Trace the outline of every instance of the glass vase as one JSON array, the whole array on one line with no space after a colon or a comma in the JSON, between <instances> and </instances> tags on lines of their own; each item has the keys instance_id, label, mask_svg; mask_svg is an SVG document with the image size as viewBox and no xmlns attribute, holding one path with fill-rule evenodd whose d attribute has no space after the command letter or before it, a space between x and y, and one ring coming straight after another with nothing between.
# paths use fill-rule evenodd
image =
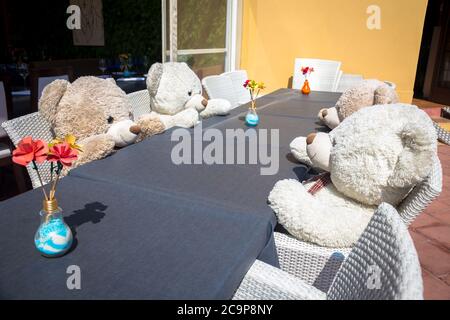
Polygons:
<instances>
[{"instance_id":1,"label":"glass vase","mask_svg":"<svg viewBox=\"0 0 450 320\"><path fill-rule=\"evenodd\" d=\"M310 91L309 81L306 79L304 82L303 86L301 91L302 91L303 94L307 95L309 94L311 90Z\"/></svg>"},{"instance_id":2,"label":"glass vase","mask_svg":"<svg viewBox=\"0 0 450 320\"><path fill-rule=\"evenodd\" d=\"M257 126L259 122L259 117L256 111L256 106L254 101L252 101L252 104L248 111L248 112L245 118L245 121L248 126Z\"/></svg>"},{"instance_id":3,"label":"glass vase","mask_svg":"<svg viewBox=\"0 0 450 320\"><path fill-rule=\"evenodd\" d=\"M72 246L73 238L71 230L68 225L64 222L63 215L63 211L58 206L56 199L45 201L43 208L40 212L41 222L35 236L35 245L38 251L45 257L58 257L64 255L70 248Z\"/></svg>"}]
</instances>

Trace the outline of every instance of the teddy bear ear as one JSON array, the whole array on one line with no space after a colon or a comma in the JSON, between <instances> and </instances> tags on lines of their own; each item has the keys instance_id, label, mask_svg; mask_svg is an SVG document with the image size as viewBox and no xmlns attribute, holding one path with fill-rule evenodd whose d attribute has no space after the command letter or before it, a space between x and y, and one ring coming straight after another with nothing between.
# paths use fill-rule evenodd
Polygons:
<instances>
[{"instance_id":1,"label":"teddy bear ear","mask_svg":"<svg viewBox=\"0 0 450 320\"><path fill-rule=\"evenodd\" d=\"M38 103L38 109L41 115L53 126L55 125L55 121L58 107L60 101L67 89L70 84L67 80L55 80L46 86L43 91Z\"/></svg>"},{"instance_id":2,"label":"teddy bear ear","mask_svg":"<svg viewBox=\"0 0 450 320\"><path fill-rule=\"evenodd\" d=\"M430 125L424 125L424 123L414 122L407 124L400 133L403 145L403 150L398 157L394 170L388 181L389 186L400 188L409 188L424 180L429 174L432 168L433 161L437 154L437 139L436 132L430 120Z\"/></svg>"},{"instance_id":3,"label":"teddy bear ear","mask_svg":"<svg viewBox=\"0 0 450 320\"><path fill-rule=\"evenodd\" d=\"M398 103L399 99L397 94L395 90L388 85L384 84L383 85L379 87L375 90L374 97L374 104L376 105L389 104Z\"/></svg>"},{"instance_id":4,"label":"teddy bear ear","mask_svg":"<svg viewBox=\"0 0 450 320\"><path fill-rule=\"evenodd\" d=\"M151 67L148 73L147 79L146 81L147 87L151 96L156 96L162 76L163 72L163 64L161 63L154 63Z\"/></svg>"}]
</instances>

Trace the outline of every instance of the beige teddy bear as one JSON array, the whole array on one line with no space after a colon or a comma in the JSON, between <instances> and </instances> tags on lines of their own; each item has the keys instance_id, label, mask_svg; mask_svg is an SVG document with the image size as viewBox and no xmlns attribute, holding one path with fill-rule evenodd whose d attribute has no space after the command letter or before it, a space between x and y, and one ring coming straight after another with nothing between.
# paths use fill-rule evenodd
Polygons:
<instances>
[{"instance_id":1,"label":"beige teddy bear","mask_svg":"<svg viewBox=\"0 0 450 320\"><path fill-rule=\"evenodd\" d=\"M133 117L130 103L125 93L115 83L114 79L105 79L89 76L79 78L72 83L64 80L56 80L45 87L39 102L39 112L50 124L55 137L63 138L67 135L74 135L83 151L79 153L79 157L73 167L95 160L101 159L113 153L116 147L123 147L135 142L142 131L146 132L145 136L150 136L162 132L166 129L159 119L153 119L135 123Z\"/></svg>"},{"instance_id":2,"label":"beige teddy bear","mask_svg":"<svg viewBox=\"0 0 450 320\"><path fill-rule=\"evenodd\" d=\"M355 112L365 107L376 105L398 103L398 96L395 90L390 86L384 82L373 79L365 80L359 85L344 91L334 107L320 110L318 116L321 121L331 129L333 129L339 125L343 120Z\"/></svg>"},{"instance_id":3,"label":"beige teddy bear","mask_svg":"<svg viewBox=\"0 0 450 320\"><path fill-rule=\"evenodd\" d=\"M390 86L384 82L373 79L371 80L365 80L359 85L344 91L334 107L320 110L318 116L322 123L323 123L331 129L335 128L345 119L360 109L374 105L384 105L396 103L398 102L398 96L395 90ZM290 144L291 154L300 162L311 166L312 163L306 152L306 146L307 144L306 137L296 137Z\"/></svg>"}]
</instances>

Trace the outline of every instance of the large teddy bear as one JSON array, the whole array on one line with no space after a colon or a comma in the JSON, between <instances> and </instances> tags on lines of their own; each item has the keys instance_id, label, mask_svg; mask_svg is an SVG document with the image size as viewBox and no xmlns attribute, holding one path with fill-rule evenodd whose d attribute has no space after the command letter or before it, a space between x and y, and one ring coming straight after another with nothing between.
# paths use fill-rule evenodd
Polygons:
<instances>
[{"instance_id":1,"label":"large teddy bear","mask_svg":"<svg viewBox=\"0 0 450 320\"><path fill-rule=\"evenodd\" d=\"M187 127L192 127L199 122L200 118L205 118L217 115L227 115L231 109L231 105L227 100L221 99L213 99L207 100L202 95L202 86L200 80L194 72L190 69L186 63L174 62L168 62L166 63L156 63L152 65L149 71L147 79L147 87L149 91L151 112L150 114L142 116L141 121L151 120L156 118L164 123L165 128L169 128L174 126Z\"/></svg>"},{"instance_id":2,"label":"large teddy bear","mask_svg":"<svg viewBox=\"0 0 450 320\"><path fill-rule=\"evenodd\" d=\"M390 86L384 82L374 79L362 81L360 84L343 92L334 107L321 109L319 112L318 117L322 123L331 129L336 128L343 120L359 110L363 108L375 105L392 104L398 102L398 96L395 90ZM311 161L306 153L306 137L298 137L291 142L290 147L292 155L299 161L310 166L312 165Z\"/></svg>"},{"instance_id":3,"label":"large teddy bear","mask_svg":"<svg viewBox=\"0 0 450 320\"><path fill-rule=\"evenodd\" d=\"M159 133L165 130L163 123L156 118L149 121L134 122L130 103L126 95L115 83L114 79L103 79L96 77L88 76L79 78L72 83L64 80L56 80L45 87L39 102L39 112L50 124L55 137L62 138L70 134L76 137L82 149L73 167L95 160L101 159L113 153L116 147L122 147L134 143L143 130L147 136Z\"/></svg>"},{"instance_id":4,"label":"large teddy bear","mask_svg":"<svg viewBox=\"0 0 450 320\"><path fill-rule=\"evenodd\" d=\"M315 180L302 183L296 180L283 180L276 183L268 198L270 206L275 212L280 223L293 235L302 240L330 247L348 247L355 243L367 225L376 207L383 202L396 206L403 200L414 186L424 180L430 173L437 148L436 133L431 120L424 112L415 106L403 104L374 105L360 110L344 120L340 125L329 134L319 133L308 136L307 152L314 165L326 171Z\"/></svg>"}]
</instances>

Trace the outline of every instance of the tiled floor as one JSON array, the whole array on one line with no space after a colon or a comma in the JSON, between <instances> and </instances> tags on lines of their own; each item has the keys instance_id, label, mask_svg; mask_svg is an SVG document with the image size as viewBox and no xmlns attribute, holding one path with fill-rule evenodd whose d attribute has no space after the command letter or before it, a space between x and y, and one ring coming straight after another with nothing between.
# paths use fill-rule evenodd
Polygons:
<instances>
[{"instance_id":1,"label":"tiled floor","mask_svg":"<svg viewBox=\"0 0 450 320\"><path fill-rule=\"evenodd\" d=\"M410 227L410 233L414 241L422 268L424 284L424 293L425 299L450 299L450 146L439 145L439 156L443 169L443 190L441 194L413 223Z\"/></svg>"}]
</instances>

